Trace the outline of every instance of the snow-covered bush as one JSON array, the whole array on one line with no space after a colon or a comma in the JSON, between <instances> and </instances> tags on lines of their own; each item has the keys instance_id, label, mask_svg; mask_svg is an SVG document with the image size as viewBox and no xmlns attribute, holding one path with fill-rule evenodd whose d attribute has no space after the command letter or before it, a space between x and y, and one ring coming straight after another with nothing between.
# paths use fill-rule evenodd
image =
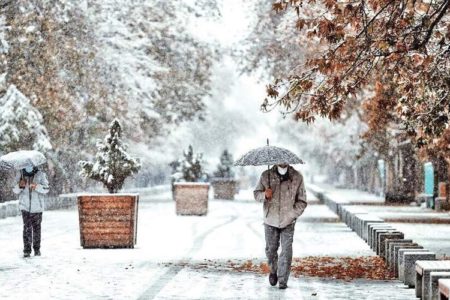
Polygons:
<instances>
[{"instance_id":1,"label":"snow-covered bush","mask_svg":"<svg viewBox=\"0 0 450 300\"><path fill-rule=\"evenodd\" d=\"M202 153L194 154L193 147L189 144L188 150L183 153L183 158L170 164L173 170L172 181L196 182L207 181L207 175L204 171L203 164L204 164L203 157Z\"/></svg>"},{"instance_id":2,"label":"snow-covered bush","mask_svg":"<svg viewBox=\"0 0 450 300\"><path fill-rule=\"evenodd\" d=\"M4 95L0 99L0 149L5 153L22 149L33 149L43 151L51 150L52 146L41 114L36 108L32 106L29 99L17 89L15 85L10 85Z\"/></svg>"},{"instance_id":3,"label":"snow-covered bush","mask_svg":"<svg viewBox=\"0 0 450 300\"><path fill-rule=\"evenodd\" d=\"M126 178L133 174L138 172L140 168L140 164L138 160L129 156L129 155L126 151L127 146L121 141L122 133L122 129L118 120L114 120L110 125L110 132L105 138L103 142L98 142L97 146L98 150L95 158L95 162L81 161L79 163L82 169L80 173L83 176L103 183L110 193L116 193L121 189Z\"/></svg>"},{"instance_id":4,"label":"snow-covered bush","mask_svg":"<svg viewBox=\"0 0 450 300\"><path fill-rule=\"evenodd\" d=\"M233 164L234 164L233 158L231 154L227 151L229 150L224 150L220 158L220 164L217 166L217 170L214 172L214 176L220 178L225 178L230 179L234 178Z\"/></svg>"}]
</instances>

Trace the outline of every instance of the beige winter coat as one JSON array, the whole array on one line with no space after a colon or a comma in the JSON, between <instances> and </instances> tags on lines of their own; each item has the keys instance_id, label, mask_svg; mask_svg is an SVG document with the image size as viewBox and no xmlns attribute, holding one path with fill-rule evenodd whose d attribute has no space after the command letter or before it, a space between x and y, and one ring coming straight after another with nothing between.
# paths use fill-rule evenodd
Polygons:
<instances>
[{"instance_id":1,"label":"beige winter coat","mask_svg":"<svg viewBox=\"0 0 450 300\"><path fill-rule=\"evenodd\" d=\"M289 180L281 182L276 165L269 170L264 171L261 176L259 182L254 191L254 199L259 202L264 202L264 223L268 225L280 228L284 228L294 222L304 211L307 205L306 198L306 192L304 187L303 176L297 171L293 167L289 166L288 173ZM273 196L270 201L265 198L265 190L270 187L273 192ZM269 183L269 177L270 179L270 186Z\"/></svg>"}]
</instances>

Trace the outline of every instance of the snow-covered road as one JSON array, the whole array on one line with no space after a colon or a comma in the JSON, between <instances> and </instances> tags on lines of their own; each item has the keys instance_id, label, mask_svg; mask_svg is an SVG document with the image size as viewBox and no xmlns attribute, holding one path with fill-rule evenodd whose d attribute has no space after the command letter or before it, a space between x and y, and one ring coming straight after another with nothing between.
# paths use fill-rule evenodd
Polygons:
<instances>
[{"instance_id":1,"label":"snow-covered road","mask_svg":"<svg viewBox=\"0 0 450 300\"><path fill-rule=\"evenodd\" d=\"M0 220L0 295L1 299L239 299L306 299L308 295L316 299L335 299L340 294L344 300L361 297L372 287L394 297L382 299L410 299L414 291L402 289L400 282L362 281L347 282L314 278L291 278L289 290L283 291L268 286L266 277L257 274L204 270L195 270L183 267L183 262L201 262L207 259L219 261L248 259L265 260L261 205L242 195L235 201L225 201L211 200L208 215L204 217L181 217L175 215L175 204L165 195L155 198L143 197L139 207L138 239L135 249L81 249L79 237L78 214L76 209L45 212L42 230L42 257L22 258L21 218L17 217ZM294 257L317 256L369 256L373 255L365 243L346 227L343 223L337 222L336 216L323 205L310 205L297 225L294 246ZM380 299L378 293L372 299ZM164 264L173 261L173 265Z\"/></svg>"}]
</instances>

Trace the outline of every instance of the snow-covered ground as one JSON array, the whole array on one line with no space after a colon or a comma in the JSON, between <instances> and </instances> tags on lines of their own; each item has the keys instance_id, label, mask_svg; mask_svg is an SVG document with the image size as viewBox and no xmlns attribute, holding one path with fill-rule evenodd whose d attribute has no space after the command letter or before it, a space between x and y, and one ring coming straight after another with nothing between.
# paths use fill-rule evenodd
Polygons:
<instances>
[{"instance_id":1,"label":"snow-covered ground","mask_svg":"<svg viewBox=\"0 0 450 300\"><path fill-rule=\"evenodd\" d=\"M450 224L450 214L447 212L438 212L435 210L429 208L407 205L351 205L364 210L370 213L378 216L383 219L387 222L400 222L423 223L433 223Z\"/></svg>"},{"instance_id":2,"label":"snow-covered ground","mask_svg":"<svg viewBox=\"0 0 450 300\"><path fill-rule=\"evenodd\" d=\"M431 209L422 207L407 205L381 205L383 198L366 192L352 189L340 189L325 185L318 185L308 184L307 186L314 189L314 191L325 193L326 196L339 203L346 202L350 204L353 208L360 209L381 218L405 234L405 238L413 240L427 249L436 252L438 257L446 257L450 256L450 214L447 212L437 212ZM357 204L366 204L364 205L355 205Z\"/></svg>"},{"instance_id":3,"label":"snow-covered ground","mask_svg":"<svg viewBox=\"0 0 450 300\"><path fill-rule=\"evenodd\" d=\"M398 281L373 281L361 280L350 282L313 278L291 278L289 290L283 291L270 287L265 276L255 274L205 270L194 270L183 267L183 262L201 262L207 259L219 261L248 259L265 260L261 204L251 201L229 201L211 200L208 215L204 217L176 216L174 203L167 192L155 197L142 197L139 208L138 239L135 249L82 249L80 245L77 209L44 212L42 228L42 257L22 258L22 222L19 216L0 220L0 246L2 250L0 258L0 299L224 299L331 299L348 299L359 298L372 290L373 299L410 299L415 291L403 289ZM336 216L323 205L310 205L296 226L294 245L294 257L317 256L370 256L374 254L362 240L342 223L336 221ZM251 192L243 191L237 198L242 199Z\"/></svg>"},{"instance_id":4,"label":"snow-covered ground","mask_svg":"<svg viewBox=\"0 0 450 300\"><path fill-rule=\"evenodd\" d=\"M383 197L379 196L363 191L355 189L346 189L336 188L330 185L322 184L324 183L318 184L313 184L309 183L308 187L312 188L314 191L326 193L326 195L338 203L344 202L348 202L354 204L384 204L385 201Z\"/></svg>"}]
</instances>

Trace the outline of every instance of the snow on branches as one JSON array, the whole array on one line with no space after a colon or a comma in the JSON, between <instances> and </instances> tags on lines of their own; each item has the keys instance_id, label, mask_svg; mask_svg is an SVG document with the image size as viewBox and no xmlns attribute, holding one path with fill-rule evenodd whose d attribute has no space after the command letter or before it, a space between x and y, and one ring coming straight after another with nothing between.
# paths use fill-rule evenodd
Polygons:
<instances>
[{"instance_id":1,"label":"snow on branches","mask_svg":"<svg viewBox=\"0 0 450 300\"><path fill-rule=\"evenodd\" d=\"M32 149L44 151L53 149L48 135L47 130L43 124L43 119L41 114L36 108L32 106L29 99L17 89L15 85L10 85L3 97L0 98L0 127L0 150L6 152L15 151L21 149Z\"/></svg>"},{"instance_id":2,"label":"snow on branches","mask_svg":"<svg viewBox=\"0 0 450 300\"><path fill-rule=\"evenodd\" d=\"M83 176L103 183L110 193L116 193L121 189L126 178L133 174L138 172L140 168L140 164L138 160L130 156L126 151L127 146L122 141L122 129L118 120L115 120L110 124L109 133L105 138L103 142L98 142L97 146L98 150L95 158L95 162L80 161L79 163L82 169L80 173Z\"/></svg>"},{"instance_id":3,"label":"snow on branches","mask_svg":"<svg viewBox=\"0 0 450 300\"><path fill-rule=\"evenodd\" d=\"M15 84L24 94L28 96L34 106L40 111L56 149L61 147L70 142L72 147L78 147L83 148L82 139L76 138L79 131L86 130L88 116L103 117L110 107L98 109L105 104L104 99L105 90L102 85L103 78L98 75L100 66L95 59L96 52L93 46L95 40L92 31L93 24L84 16L84 11L80 1L46 0L18 0L6 3L3 10L4 22L3 35L7 44L6 51L0 54L1 62L0 66L6 74L6 80L8 84Z\"/></svg>"},{"instance_id":4,"label":"snow on branches","mask_svg":"<svg viewBox=\"0 0 450 300\"><path fill-rule=\"evenodd\" d=\"M234 173L233 169L234 163L233 159L232 154L227 151L229 150L224 150L221 155L220 159L220 163L217 167L217 169L215 173L214 174L215 177L222 178L234 178Z\"/></svg>"},{"instance_id":5,"label":"snow on branches","mask_svg":"<svg viewBox=\"0 0 450 300\"><path fill-rule=\"evenodd\" d=\"M203 153L194 153L193 148L190 144L188 150L183 152L183 158L173 162L169 165L173 168L172 181L197 182L206 181L207 175L204 169L203 164L204 166Z\"/></svg>"},{"instance_id":6,"label":"snow on branches","mask_svg":"<svg viewBox=\"0 0 450 300\"><path fill-rule=\"evenodd\" d=\"M315 51L310 51L303 65L293 65L291 74L278 78L266 88L268 96L261 107L267 111L278 105L293 113L298 120L312 122L318 116L339 119L347 104L353 102L361 103L357 92L366 89L374 89L375 82L386 87L378 91L388 90L393 103L389 105L395 114L403 129L416 138L416 143L420 146L428 143L441 136L448 125L450 97L450 19L449 14L450 0L424 1L402 0L339 1L333 0L295 0L283 1L273 3L273 9L278 12L293 8L297 15L296 26L299 34L316 43ZM378 105L366 105L366 109L379 109Z\"/></svg>"},{"instance_id":7,"label":"snow on branches","mask_svg":"<svg viewBox=\"0 0 450 300\"><path fill-rule=\"evenodd\" d=\"M134 139L146 140L163 135L174 125L178 125L182 122L200 117L205 107L203 99L210 91L212 65L217 58L217 47L197 39L188 28L194 15L201 14L209 15L213 11L217 10L216 1L208 1L208 6L190 5L186 1L176 0L171 1L157 0L148 1L142 0L128 2L108 0L110 1L92 1L89 11L89 17L97 25L95 30L98 58L103 60L103 71L107 76L108 93L114 98L126 100L128 122L134 122L137 130L131 134Z\"/></svg>"}]
</instances>

